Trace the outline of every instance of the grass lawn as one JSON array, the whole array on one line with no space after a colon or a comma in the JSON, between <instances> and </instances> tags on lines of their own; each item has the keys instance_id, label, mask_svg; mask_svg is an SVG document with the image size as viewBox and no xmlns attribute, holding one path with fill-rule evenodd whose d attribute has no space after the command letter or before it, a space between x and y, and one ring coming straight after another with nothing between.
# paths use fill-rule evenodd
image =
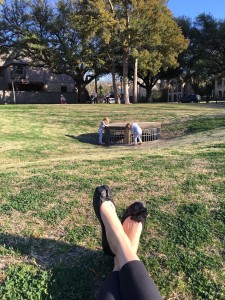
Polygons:
<instances>
[{"instance_id":1,"label":"grass lawn","mask_svg":"<svg viewBox=\"0 0 225 300\"><path fill-rule=\"evenodd\" d=\"M106 275L112 270L113 259L104 255L101 249L101 230L92 208L92 197L96 185L107 184L112 188L119 216L135 200L145 201L149 211L146 228L143 234L138 253L165 299L170 300L225 299L225 107L203 104L168 104L109 105L105 104L87 105L10 105L0 106L0 300L47 299L67 300L72 299L93 300ZM158 121L162 123L162 140L135 147L123 146L101 147L97 145L97 130L99 121L106 116L110 117L112 122L142 122Z\"/></svg>"}]
</instances>

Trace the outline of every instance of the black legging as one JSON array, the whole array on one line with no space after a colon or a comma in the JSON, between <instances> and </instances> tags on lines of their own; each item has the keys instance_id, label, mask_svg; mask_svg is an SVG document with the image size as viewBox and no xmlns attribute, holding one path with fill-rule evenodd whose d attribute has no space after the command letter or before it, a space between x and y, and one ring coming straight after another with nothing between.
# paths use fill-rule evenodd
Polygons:
<instances>
[{"instance_id":1,"label":"black legging","mask_svg":"<svg viewBox=\"0 0 225 300\"><path fill-rule=\"evenodd\" d=\"M149 275L143 263L139 261L135 260L127 263L122 267L120 271L115 271L110 274L107 278L103 286L97 299L100 300L162 300L161 296L153 281Z\"/></svg>"}]
</instances>

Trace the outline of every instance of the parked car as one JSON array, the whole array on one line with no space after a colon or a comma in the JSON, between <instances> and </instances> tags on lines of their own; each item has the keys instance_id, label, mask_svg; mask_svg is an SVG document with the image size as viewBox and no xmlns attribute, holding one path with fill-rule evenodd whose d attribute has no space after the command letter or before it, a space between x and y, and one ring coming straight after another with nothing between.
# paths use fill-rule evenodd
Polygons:
<instances>
[{"instance_id":1,"label":"parked car","mask_svg":"<svg viewBox=\"0 0 225 300\"><path fill-rule=\"evenodd\" d=\"M110 95L107 101L107 97L104 98L105 103L114 104L115 104L115 99L114 94L110 93Z\"/></svg>"},{"instance_id":2,"label":"parked car","mask_svg":"<svg viewBox=\"0 0 225 300\"><path fill-rule=\"evenodd\" d=\"M186 96L183 98L181 100L182 103L199 103L201 100L201 96L196 94L192 94L187 96Z\"/></svg>"},{"instance_id":3,"label":"parked car","mask_svg":"<svg viewBox=\"0 0 225 300\"><path fill-rule=\"evenodd\" d=\"M114 104L115 104L115 99L114 94L110 94L109 101L109 103Z\"/></svg>"}]
</instances>

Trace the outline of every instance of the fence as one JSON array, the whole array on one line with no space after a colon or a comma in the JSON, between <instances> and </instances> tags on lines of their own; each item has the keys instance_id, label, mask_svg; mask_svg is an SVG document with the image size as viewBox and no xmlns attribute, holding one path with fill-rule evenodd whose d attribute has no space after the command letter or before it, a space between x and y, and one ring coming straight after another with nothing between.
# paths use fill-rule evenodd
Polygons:
<instances>
[{"instance_id":1,"label":"fence","mask_svg":"<svg viewBox=\"0 0 225 300\"><path fill-rule=\"evenodd\" d=\"M127 127L126 129L126 124L111 123L108 127L105 128L105 132L104 136L106 144L110 145L119 144L130 144L134 142L134 140L132 132ZM151 142L159 139L160 138L161 128L161 124L157 122L141 122L143 123L139 123L139 124L142 129L142 142L147 143L147 142Z\"/></svg>"}]
</instances>

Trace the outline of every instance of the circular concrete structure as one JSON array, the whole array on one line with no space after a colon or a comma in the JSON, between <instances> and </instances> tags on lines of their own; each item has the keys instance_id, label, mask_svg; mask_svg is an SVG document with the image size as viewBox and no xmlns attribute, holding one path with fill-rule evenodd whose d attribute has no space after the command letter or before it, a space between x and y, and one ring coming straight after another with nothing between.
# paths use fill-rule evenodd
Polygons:
<instances>
[{"instance_id":1,"label":"circular concrete structure","mask_svg":"<svg viewBox=\"0 0 225 300\"><path fill-rule=\"evenodd\" d=\"M107 145L111 145L120 144L128 145L133 143L133 135L130 129L126 128L126 125L128 122L124 123L111 123L106 127L105 128L104 138ZM138 122L138 124L142 129L142 143L146 143L157 140L160 138L161 127L161 123L157 122ZM132 122L135 123L137 122Z\"/></svg>"}]
</instances>

